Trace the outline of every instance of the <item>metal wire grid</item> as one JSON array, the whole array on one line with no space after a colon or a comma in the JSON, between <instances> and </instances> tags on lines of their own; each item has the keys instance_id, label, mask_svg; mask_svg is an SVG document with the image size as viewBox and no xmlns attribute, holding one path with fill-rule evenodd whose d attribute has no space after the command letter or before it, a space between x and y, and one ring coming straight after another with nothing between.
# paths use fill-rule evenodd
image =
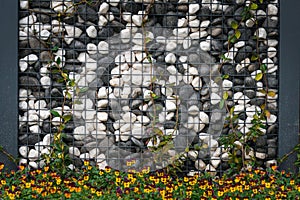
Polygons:
<instances>
[{"instance_id":1,"label":"metal wire grid","mask_svg":"<svg viewBox=\"0 0 300 200\"><path fill-rule=\"evenodd\" d=\"M28 115L33 110L37 111L39 117L43 111L48 111L52 109L59 111L58 107L62 106L64 85L55 81L59 79L56 74L50 74L51 84L43 86L33 78L41 78L46 63L51 60L56 60L52 56L41 56L43 52L54 52L54 57L57 46L59 52L66 51L66 56L56 55L66 59L61 61L65 63L65 68L70 72L79 72L84 71L90 61L85 52L87 51L86 46L90 43L98 44L100 41L104 41L108 36L113 36L113 31L121 31L124 26L121 29L120 24L116 25L110 23L101 28L97 25L94 27L108 31L102 36L98 36L94 39L90 39L84 32L92 24L86 23L78 24L76 17L72 17L61 19L68 24L75 24L77 28L82 29L84 33L76 40L84 44L75 46L75 42L70 45L66 44L68 37L64 32L59 32L55 35L50 35L48 40L44 41L39 34L33 36L29 36L32 42L36 41L38 43L37 48L33 48L29 41L20 40L19 45L19 59L33 52L39 55L39 62L30 65L26 71L19 73L20 85L19 83L20 90L19 97L27 99L28 108L19 111L22 117L27 111L28 116L20 118L20 122L19 145L37 149L44 147L46 145L38 145L45 137L49 132L52 136L56 131L55 124L50 117L44 120ZM65 130L67 137L65 140L70 147L79 147L82 154L96 148L96 155L98 150L111 148L111 143L115 143L111 133L115 130L113 126L117 126L111 118L106 123L106 130L101 130L101 124L92 122L87 122L83 123L77 120L68 123ZM228 29L230 29L230 24L227 17L236 17L234 13L230 13L225 16L224 12L209 13L209 10L203 10L200 16L201 20L208 20L211 22L208 29L219 27L222 33L218 36L213 39L222 43L222 44L228 40ZM93 88L97 91L88 91L81 99L86 107L89 102L89 96L95 97L100 88L101 82L108 87L112 76L119 76L111 73L111 62L107 62L97 54L95 58L98 66L108 65L109 70L103 72L103 76L95 78L97 80ZM51 29L58 28L56 19L58 19L57 13L43 14L44 11L41 3L48 3L48 1L34 1L39 3L40 6L27 10L20 10L19 14L20 18L29 14L35 13L39 21L49 22ZM240 79L249 76L249 72L245 72L229 74L229 79L234 83L233 92L243 92L248 89L254 90L256 93L259 89L258 86L245 86L245 82ZM86 129L91 126L95 126L96 132L94 132L94 137L86 137L83 141L74 139L74 124L79 124L82 123L84 134L87 134ZM116 55L124 51L125 46L114 44L115 40L106 40L111 48L108 55ZM148 18L151 19L145 27L151 29L153 26L150 21L162 21L167 19L164 14L156 14L150 13ZM166 70L165 60L158 56L164 53L164 50L156 49L150 52L154 58L157 54L156 65L163 66ZM192 159L187 159L184 163L183 171L188 172L195 169L194 164ZM188 13L181 12L176 9L174 13L167 16L175 16L179 19L183 17L191 18ZM108 106L100 110L102 114L107 113L111 114L112 112L121 114L124 110L113 110ZM77 112L71 100L66 100L66 110ZM75 16L81 16L79 12L88 10L89 5L84 5L79 8L75 9ZM229 50L222 46L220 52L217 50L210 51L213 56L218 57L221 52L225 53ZM121 23L123 22L121 18L122 13L117 13L117 8L113 13L116 22ZM165 22L165 26L154 28L157 29L176 28L177 25ZM220 172L227 169L226 162L222 163L216 171ZM74 156L74 163L77 167L81 165L81 160L78 156ZM126 148L130 148L134 152L139 147L131 142ZM277 106L272 105L269 110L273 114L278 114ZM173 6L178 8L179 4L173 2L168 4L162 3L161 6ZM129 97L125 98L118 98L119 101L128 101L133 103L133 99ZM82 88L88 85L85 79L77 85ZM267 74L267 79L272 78L278 80L278 75ZM267 50L263 47L259 47L260 54L266 54ZM232 5L231 1L222 1L222 7L228 5ZM275 130L266 137L273 138L277 133L275 126ZM242 36L239 41L244 41L249 43L249 39ZM213 158L209 156L202 160L207 163ZM264 26L266 29L277 28L279 27L269 27L268 21ZM264 100L255 97L250 100L263 102ZM134 100L144 101L143 94ZM105 134L108 139L103 144L103 136L100 134ZM85 12L86 19L93 19L88 15L92 14ZM96 146L86 146L89 140ZM139 4L144 11L147 4ZM87 115L88 110L84 108L83 115ZM209 107L204 111L209 114L211 111ZM245 112L240 114L240 118L244 119ZM181 39L177 37L173 39L178 43ZM164 74L160 74L162 79L168 77ZM231 98L229 96L228 104L233 103ZM43 25L39 24L34 26L38 29ZM240 31L249 31L249 28L244 28ZM31 59L35 60L35 58L28 57L27 64ZM207 63L210 66L215 65L215 62ZM75 60L81 55L82 61ZM75 155L75 148L72 148L72 154ZM274 34L273 38L278 39L278 35ZM119 160L123 158L123 155L118 155ZM213 40L210 40L210 46L213 46ZM175 51L179 55L185 52ZM135 4L130 4L131 11ZM275 84L271 89L278 89ZM129 85L129 88L134 89L134 85ZM121 148L122 142L116 145ZM27 28L27 36L31 31ZM121 11L121 4L117 7ZM106 100L111 101L109 95ZM48 104L45 107L43 100ZM277 147L268 145L268 148ZM198 102L204 104L205 100ZM208 5L213 7L213 2ZM71 74L76 79L76 74ZM245 50L244 54L250 54ZM224 133L229 130L225 128ZM77 39L71 36L70 39ZM30 17L27 22L30 23ZM75 34L75 25L73 30ZM135 75L131 74L133 79ZM97 111L97 105L94 105ZM131 26L131 30L135 28ZM133 47L129 47L131 51ZM266 147L263 151L267 151ZM144 70L142 74L144 77Z\"/></svg>"}]
</instances>

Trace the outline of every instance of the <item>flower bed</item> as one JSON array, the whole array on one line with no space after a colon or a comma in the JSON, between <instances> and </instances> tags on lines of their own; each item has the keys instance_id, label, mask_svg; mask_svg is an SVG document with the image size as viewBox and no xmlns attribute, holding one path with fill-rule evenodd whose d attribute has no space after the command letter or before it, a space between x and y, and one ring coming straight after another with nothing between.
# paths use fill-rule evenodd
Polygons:
<instances>
[{"instance_id":1,"label":"flower bed","mask_svg":"<svg viewBox=\"0 0 300 200\"><path fill-rule=\"evenodd\" d=\"M0 194L3 199L300 199L300 182L299 175L293 175L284 171L278 171L276 165L265 170L259 169L251 169L229 177L225 175L222 177L212 177L208 174L194 174L194 176L177 177L169 175L163 171L158 171L153 173L146 169L139 172L130 172L126 173L107 167L103 171L92 166L85 160L83 169L78 172L69 171L63 174L51 170L49 166L46 166L41 169L30 170L23 165L19 166L19 171L3 172L4 164L0 164Z\"/></svg>"}]
</instances>

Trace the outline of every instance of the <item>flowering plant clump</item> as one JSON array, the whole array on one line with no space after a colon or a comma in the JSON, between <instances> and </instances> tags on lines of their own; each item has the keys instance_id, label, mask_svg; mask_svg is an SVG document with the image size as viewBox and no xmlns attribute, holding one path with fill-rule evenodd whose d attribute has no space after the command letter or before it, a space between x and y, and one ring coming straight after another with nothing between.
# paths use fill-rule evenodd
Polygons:
<instances>
[{"instance_id":1,"label":"flowering plant clump","mask_svg":"<svg viewBox=\"0 0 300 200\"><path fill-rule=\"evenodd\" d=\"M65 174L60 174L51 170L50 166L46 166L41 169L29 169L22 164L17 171L3 172L4 164L0 163L0 197L3 199L131 199L217 199L300 199L300 176L276 170L276 165L266 170L260 169L253 169L246 172L242 172L231 177L212 177L207 174L197 174L180 178L171 176L162 171L151 172L146 168L139 172L131 171L126 173L107 167L102 171L91 165L85 160L83 169L79 171L70 171Z\"/></svg>"}]
</instances>

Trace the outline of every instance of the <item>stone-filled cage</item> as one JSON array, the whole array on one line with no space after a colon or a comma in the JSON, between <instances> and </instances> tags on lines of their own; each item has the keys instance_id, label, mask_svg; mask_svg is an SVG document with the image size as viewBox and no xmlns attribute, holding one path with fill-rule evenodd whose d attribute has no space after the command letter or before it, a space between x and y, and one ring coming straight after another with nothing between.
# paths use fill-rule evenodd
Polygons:
<instances>
[{"instance_id":1,"label":"stone-filled cage","mask_svg":"<svg viewBox=\"0 0 300 200\"><path fill-rule=\"evenodd\" d=\"M70 168L81 168L85 159L102 168L108 165L118 170L141 169L148 167L152 170L163 169L169 165L185 173L209 172L219 174L235 166L239 169L253 165L263 167L276 164L278 135L278 104L279 4L277 0L200 0L196 1L152 0L93 0L89 1L77 0L19 0L19 73L19 122L18 145L20 161L34 168L45 165L43 155L51 154L54 137L62 125L63 140L71 160Z\"/></svg>"}]
</instances>

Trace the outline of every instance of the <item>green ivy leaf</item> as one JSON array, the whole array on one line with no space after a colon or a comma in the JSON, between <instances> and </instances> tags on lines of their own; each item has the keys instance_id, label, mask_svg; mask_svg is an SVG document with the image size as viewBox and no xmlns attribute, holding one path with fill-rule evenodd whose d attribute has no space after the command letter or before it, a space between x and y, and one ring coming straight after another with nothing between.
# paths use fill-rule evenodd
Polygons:
<instances>
[{"instance_id":1,"label":"green ivy leaf","mask_svg":"<svg viewBox=\"0 0 300 200\"><path fill-rule=\"evenodd\" d=\"M58 46L53 46L55 47L52 47L51 51L53 52L57 52L59 48Z\"/></svg>"},{"instance_id":2,"label":"green ivy leaf","mask_svg":"<svg viewBox=\"0 0 300 200\"><path fill-rule=\"evenodd\" d=\"M250 5L250 9L253 10L257 10L258 9L258 5L255 3L251 3Z\"/></svg>"},{"instance_id":3,"label":"green ivy leaf","mask_svg":"<svg viewBox=\"0 0 300 200\"><path fill-rule=\"evenodd\" d=\"M236 21L232 21L231 23L231 27L235 30L237 29L239 25L238 24Z\"/></svg>"},{"instance_id":4,"label":"green ivy leaf","mask_svg":"<svg viewBox=\"0 0 300 200\"><path fill-rule=\"evenodd\" d=\"M262 4L264 0L260 0L258 1Z\"/></svg>"},{"instance_id":5,"label":"green ivy leaf","mask_svg":"<svg viewBox=\"0 0 300 200\"><path fill-rule=\"evenodd\" d=\"M263 73L259 73L255 76L255 80L258 81L262 79L263 75Z\"/></svg>"},{"instance_id":6,"label":"green ivy leaf","mask_svg":"<svg viewBox=\"0 0 300 200\"><path fill-rule=\"evenodd\" d=\"M146 39L145 37L145 42L146 44L152 41L152 39L148 37Z\"/></svg>"},{"instance_id":7,"label":"green ivy leaf","mask_svg":"<svg viewBox=\"0 0 300 200\"><path fill-rule=\"evenodd\" d=\"M82 87L84 88L80 88L79 93L83 93L87 91L88 91L89 87Z\"/></svg>"},{"instance_id":8,"label":"green ivy leaf","mask_svg":"<svg viewBox=\"0 0 300 200\"><path fill-rule=\"evenodd\" d=\"M224 107L225 101L226 100L222 99L221 100L219 104L219 108L222 109Z\"/></svg>"},{"instance_id":9,"label":"green ivy leaf","mask_svg":"<svg viewBox=\"0 0 300 200\"><path fill-rule=\"evenodd\" d=\"M64 122L66 123L72 119L72 115L64 115L63 118Z\"/></svg>"},{"instance_id":10,"label":"green ivy leaf","mask_svg":"<svg viewBox=\"0 0 300 200\"><path fill-rule=\"evenodd\" d=\"M229 75L227 74L223 75L222 76L223 79L228 79L229 77Z\"/></svg>"},{"instance_id":11,"label":"green ivy leaf","mask_svg":"<svg viewBox=\"0 0 300 200\"><path fill-rule=\"evenodd\" d=\"M267 70L267 68L266 64L262 64L260 67L260 69L264 74Z\"/></svg>"},{"instance_id":12,"label":"green ivy leaf","mask_svg":"<svg viewBox=\"0 0 300 200\"><path fill-rule=\"evenodd\" d=\"M57 65L60 65L61 63L61 58L59 57L57 57L56 62Z\"/></svg>"},{"instance_id":13,"label":"green ivy leaf","mask_svg":"<svg viewBox=\"0 0 300 200\"><path fill-rule=\"evenodd\" d=\"M238 30L236 30L235 32L235 36L238 40L241 36L241 32Z\"/></svg>"},{"instance_id":14,"label":"green ivy leaf","mask_svg":"<svg viewBox=\"0 0 300 200\"><path fill-rule=\"evenodd\" d=\"M266 94L271 97L275 97L276 95L277 94L273 91L270 91Z\"/></svg>"},{"instance_id":15,"label":"green ivy leaf","mask_svg":"<svg viewBox=\"0 0 300 200\"><path fill-rule=\"evenodd\" d=\"M55 117L60 117L60 115L57 111L53 110L50 110L50 113Z\"/></svg>"},{"instance_id":16,"label":"green ivy leaf","mask_svg":"<svg viewBox=\"0 0 300 200\"><path fill-rule=\"evenodd\" d=\"M236 36L237 35L234 35L230 37L230 43L236 43L238 39Z\"/></svg>"},{"instance_id":17,"label":"green ivy leaf","mask_svg":"<svg viewBox=\"0 0 300 200\"><path fill-rule=\"evenodd\" d=\"M258 55L252 55L251 57L251 61L255 61L258 60Z\"/></svg>"},{"instance_id":18,"label":"green ivy leaf","mask_svg":"<svg viewBox=\"0 0 300 200\"><path fill-rule=\"evenodd\" d=\"M223 99L226 100L228 99L228 92L226 90L223 94Z\"/></svg>"}]
</instances>

